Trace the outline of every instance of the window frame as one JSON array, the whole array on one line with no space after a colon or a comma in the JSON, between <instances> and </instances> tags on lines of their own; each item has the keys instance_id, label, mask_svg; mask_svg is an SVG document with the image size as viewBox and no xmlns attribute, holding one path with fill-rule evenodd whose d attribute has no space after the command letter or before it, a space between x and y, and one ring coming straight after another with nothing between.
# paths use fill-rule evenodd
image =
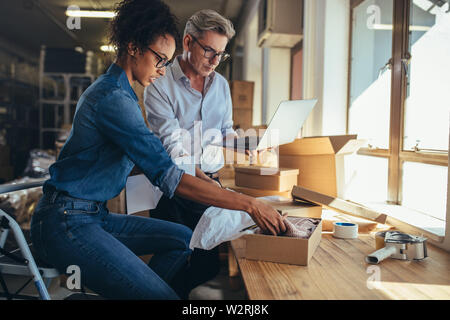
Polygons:
<instances>
[{"instance_id":1,"label":"window frame","mask_svg":"<svg viewBox=\"0 0 450 320\"><path fill-rule=\"evenodd\" d=\"M406 57L409 53L409 29L410 11L412 0L394 0L393 6L392 59L391 98L389 145L389 149L369 148L361 148L357 153L361 155L388 158L389 163L388 168L388 188L387 203L401 205L402 195L402 171L404 162L417 162L448 167L448 152L430 152L417 150L413 151L407 151L403 150L404 121L404 110L406 97L407 81L405 70L402 64L402 58ZM350 87L352 73L351 66L353 27L354 8L361 4L365 0L351 0L350 5L349 42L348 67L347 113L346 133L349 134Z\"/></svg>"}]
</instances>

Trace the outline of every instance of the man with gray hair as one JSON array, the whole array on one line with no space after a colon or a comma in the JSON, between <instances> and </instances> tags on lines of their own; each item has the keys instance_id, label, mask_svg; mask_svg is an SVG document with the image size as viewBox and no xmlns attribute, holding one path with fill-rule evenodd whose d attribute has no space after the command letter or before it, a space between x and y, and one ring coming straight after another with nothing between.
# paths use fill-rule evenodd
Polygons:
<instances>
[{"instance_id":1,"label":"man with gray hair","mask_svg":"<svg viewBox=\"0 0 450 320\"><path fill-rule=\"evenodd\" d=\"M232 23L213 10L201 10L192 15L186 24L182 42L183 54L175 58L173 64L167 67L166 74L158 81L147 87L144 93L144 102L151 130L160 138L164 146L173 159L186 157L195 163L195 176L220 186L217 171L224 166L223 148L212 145L227 137L237 135L233 129L231 96L227 79L214 71L220 62L225 61L229 56L225 51L226 46L235 33ZM171 200L163 195L156 209L150 211L150 216L183 224L194 229L207 206L174 196ZM188 290L216 276L220 268L218 248L208 251L195 249L191 259L191 273L188 285ZM211 139L210 134L216 132L215 139Z\"/></svg>"}]
</instances>

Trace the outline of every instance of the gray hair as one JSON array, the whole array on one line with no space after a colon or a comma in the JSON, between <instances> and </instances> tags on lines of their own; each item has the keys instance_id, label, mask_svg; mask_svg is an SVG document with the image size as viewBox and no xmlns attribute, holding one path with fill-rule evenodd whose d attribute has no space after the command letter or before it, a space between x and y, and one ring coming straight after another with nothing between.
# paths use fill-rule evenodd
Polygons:
<instances>
[{"instance_id":1,"label":"gray hair","mask_svg":"<svg viewBox=\"0 0 450 320\"><path fill-rule=\"evenodd\" d=\"M231 21L225 18L215 11L209 9L205 9L197 12L189 18L186 24L183 37L184 37L188 34L194 35L196 37L201 38L204 31L213 31L226 36L230 40L235 34L235 30Z\"/></svg>"}]
</instances>

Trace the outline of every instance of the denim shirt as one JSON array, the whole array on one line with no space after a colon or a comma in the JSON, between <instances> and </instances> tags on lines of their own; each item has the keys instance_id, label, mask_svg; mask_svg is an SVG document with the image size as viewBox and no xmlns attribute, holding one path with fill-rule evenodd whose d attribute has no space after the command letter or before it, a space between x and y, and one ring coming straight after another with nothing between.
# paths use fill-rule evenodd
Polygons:
<instances>
[{"instance_id":1,"label":"denim shirt","mask_svg":"<svg viewBox=\"0 0 450 320\"><path fill-rule=\"evenodd\" d=\"M166 152L161 142L147 127L138 104L138 98L133 90L123 69L116 64L112 64L106 73L98 78L93 84L89 86L79 99L76 109L71 132L57 160L49 169L51 178L44 183L44 192L54 188L58 190L67 192L70 196L82 199L98 201L106 201L118 195L124 187L128 176L134 165L138 166L152 183L160 188L165 195L171 198L179 183L184 172L176 166Z\"/></svg>"}]
</instances>

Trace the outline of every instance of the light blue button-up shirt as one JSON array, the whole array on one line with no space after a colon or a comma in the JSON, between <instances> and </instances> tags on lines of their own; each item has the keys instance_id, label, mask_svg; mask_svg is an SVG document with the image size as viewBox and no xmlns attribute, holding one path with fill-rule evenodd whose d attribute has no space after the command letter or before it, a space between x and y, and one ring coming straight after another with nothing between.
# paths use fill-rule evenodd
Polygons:
<instances>
[{"instance_id":1,"label":"light blue button-up shirt","mask_svg":"<svg viewBox=\"0 0 450 320\"><path fill-rule=\"evenodd\" d=\"M168 153L173 159L186 155L192 156L196 164L205 172L215 172L222 168L224 163L222 147L212 146L212 135L216 132L216 140L222 140L225 136L233 133L232 106L230 91L227 80L220 74L213 72L205 79L203 94L191 87L190 81L183 72L179 63L180 55L174 59L174 63L167 68L165 76L158 79L155 83L148 86L144 92L144 101L151 130L159 137ZM217 137L220 133L220 139Z\"/></svg>"}]
</instances>

